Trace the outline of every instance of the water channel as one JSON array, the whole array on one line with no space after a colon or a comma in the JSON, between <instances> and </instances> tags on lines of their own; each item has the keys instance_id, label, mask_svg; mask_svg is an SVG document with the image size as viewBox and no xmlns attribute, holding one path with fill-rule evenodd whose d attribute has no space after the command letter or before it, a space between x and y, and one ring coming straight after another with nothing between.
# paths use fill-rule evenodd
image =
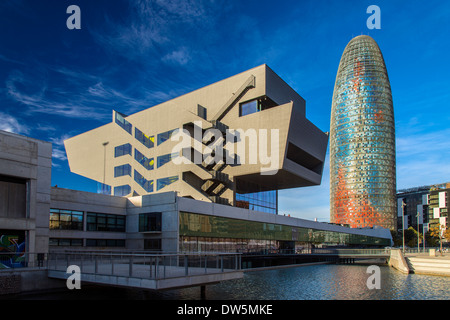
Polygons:
<instances>
[{"instance_id":1,"label":"water channel","mask_svg":"<svg viewBox=\"0 0 450 320\"><path fill-rule=\"evenodd\" d=\"M213 300L448 300L450 296L450 277L413 274L406 275L385 265L380 266L380 276L381 289L368 289L367 281L371 274L367 272L368 265L344 265L326 264L286 268L273 270L255 271L246 271L243 279L228 281L206 287L206 300ZM23 296L19 299L33 299L70 300L87 299L91 300L102 299L141 300L197 300L201 299L199 287L195 287L163 291L151 291L83 285L80 290L67 290L56 293L47 293Z\"/></svg>"}]
</instances>

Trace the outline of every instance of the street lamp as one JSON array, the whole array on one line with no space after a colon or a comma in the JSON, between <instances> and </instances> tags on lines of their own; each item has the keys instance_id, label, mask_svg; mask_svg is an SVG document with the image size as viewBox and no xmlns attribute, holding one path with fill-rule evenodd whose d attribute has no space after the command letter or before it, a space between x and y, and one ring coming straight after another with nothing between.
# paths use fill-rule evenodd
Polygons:
<instances>
[{"instance_id":1,"label":"street lamp","mask_svg":"<svg viewBox=\"0 0 450 320\"><path fill-rule=\"evenodd\" d=\"M406 207L406 203L403 200L405 199L402 199L402 230L403 246L403 255L405 252L405 241L404 224L404 208Z\"/></svg>"},{"instance_id":2,"label":"street lamp","mask_svg":"<svg viewBox=\"0 0 450 320\"><path fill-rule=\"evenodd\" d=\"M103 181L102 190L102 194L105 194L105 184L106 168L106 147L109 143L110 142L106 142L102 143L102 144L104 148L104 160Z\"/></svg>"},{"instance_id":3,"label":"street lamp","mask_svg":"<svg viewBox=\"0 0 450 320\"><path fill-rule=\"evenodd\" d=\"M417 213L417 235L418 233L417 238L417 243L418 253L420 252L419 241L420 236L419 227L419 210Z\"/></svg>"}]
</instances>

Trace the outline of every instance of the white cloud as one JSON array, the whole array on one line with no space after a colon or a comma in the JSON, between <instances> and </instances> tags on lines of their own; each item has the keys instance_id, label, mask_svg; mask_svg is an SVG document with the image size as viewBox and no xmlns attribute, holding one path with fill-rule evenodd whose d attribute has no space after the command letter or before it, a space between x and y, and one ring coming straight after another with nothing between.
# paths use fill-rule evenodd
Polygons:
<instances>
[{"instance_id":1,"label":"white cloud","mask_svg":"<svg viewBox=\"0 0 450 320\"><path fill-rule=\"evenodd\" d=\"M397 154L397 185L398 189L424 185L428 185L450 181L450 163L448 160L450 156L450 142L447 138L450 134L450 128L436 131L418 132L407 135L403 135L397 138L396 142Z\"/></svg>"},{"instance_id":2,"label":"white cloud","mask_svg":"<svg viewBox=\"0 0 450 320\"><path fill-rule=\"evenodd\" d=\"M20 123L17 119L10 115L2 112L0 112L0 117L3 121L0 121L0 130L1 130L13 133L23 134L27 134L31 131L30 130L25 124Z\"/></svg>"},{"instance_id":3,"label":"white cloud","mask_svg":"<svg viewBox=\"0 0 450 320\"><path fill-rule=\"evenodd\" d=\"M183 47L168 54L162 58L163 61L172 63L174 64L183 65L187 64L190 60L191 59L189 54L186 48Z\"/></svg>"}]
</instances>

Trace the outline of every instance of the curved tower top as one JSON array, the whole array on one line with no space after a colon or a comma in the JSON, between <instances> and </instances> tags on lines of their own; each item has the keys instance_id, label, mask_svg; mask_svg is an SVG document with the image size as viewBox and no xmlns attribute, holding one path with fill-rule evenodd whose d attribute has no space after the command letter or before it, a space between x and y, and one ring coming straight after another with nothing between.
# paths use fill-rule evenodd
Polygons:
<instances>
[{"instance_id":1,"label":"curved tower top","mask_svg":"<svg viewBox=\"0 0 450 320\"><path fill-rule=\"evenodd\" d=\"M395 126L391 89L385 63L381 52L377 44L371 37L363 35L354 38L348 43L341 58L336 78L332 104L330 138L330 214L332 223L345 224L354 227L371 227L376 225L393 230L396 228L396 209Z\"/></svg>"}]
</instances>

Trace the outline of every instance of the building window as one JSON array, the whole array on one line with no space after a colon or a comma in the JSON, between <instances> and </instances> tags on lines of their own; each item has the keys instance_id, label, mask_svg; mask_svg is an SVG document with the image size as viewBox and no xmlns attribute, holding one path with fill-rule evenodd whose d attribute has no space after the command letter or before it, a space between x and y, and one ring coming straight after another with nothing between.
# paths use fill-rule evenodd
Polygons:
<instances>
[{"instance_id":1,"label":"building window","mask_svg":"<svg viewBox=\"0 0 450 320\"><path fill-rule=\"evenodd\" d=\"M157 166L158 168L169 162L173 159L179 156L179 153L177 152L175 153L173 153L160 156L157 159Z\"/></svg>"},{"instance_id":2,"label":"building window","mask_svg":"<svg viewBox=\"0 0 450 320\"><path fill-rule=\"evenodd\" d=\"M158 134L157 137L157 144L158 146L164 142L170 139L172 135L178 132L178 128L162 133Z\"/></svg>"},{"instance_id":3,"label":"building window","mask_svg":"<svg viewBox=\"0 0 450 320\"><path fill-rule=\"evenodd\" d=\"M258 112L278 106L277 105L277 104L267 96L262 96L263 97L243 103L240 105L239 116L243 116L251 114Z\"/></svg>"},{"instance_id":4,"label":"building window","mask_svg":"<svg viewBox=\"0 0 450 320\"><path fill-rule=\"evenodd\" d=\"M252 101L244 103L240 105L240 116L243 116L258 112L258 104L257 100L252 100Z\"/></svg>"},{"instance_id":5,"label":"building window","mask_svg":"<svg viewBox=\"0 0 450 320\"><path fill-rule=\"evenodd\" d=\"M128 143L126 144L115 147L115 156L116 158L124 155L131 155L131 151L132 147L131 144Z\"/></svg>"},{"instance_id":6,"label":"building window","mask_svg":"<svg viewBox=\"0 0 450 320\"><path fill-rule=\"evenodd\" d=\"M146 180L138 171L134 170L134 180L147 192L153 192L153 180Z\"/></svg>"},{"instance_id":7,"label":"building window","mask_svg":"<svg viewBox=\"0 0 450 320\"><path fill-rule=\"evenodd\" d=\"M115 122L127 132L130 134L132 133L132 127L131 123L126 120L124 115L116 111L115 114Z\"/></svg>"},{"instance_id":8,"label":"building window","mask_svg":"<svg viewBox=\"0 0 450 320\"><path fill-rule=\"evenodd\" d=\"M257 184L246 181L241 179L236 179L236 202L235 206L257 211L259 211L276 214L278 213L277 206L277 190L269 190Z\"/></svg>"},{"instance_id":9,"label":"building window","mask_svg":"<svg viewBox=\"0 0 450 320\"><path fill-rule=\"evenodd\" d=\"M137 128L135 126L135 138L145 146L148 148L152 148L154 145L154 136L148 136L141 131Z\"/></svg>"},{"instance_id":10,"label":"building window","mask_svg":"<svg viewBox=\"0 0 450 320\"><path fill-rule=\"evenodd\" d=\"M121 239L86 239L86 246L89 247L125 247L125 240Z\"/></svg>"},{"instance_id":11,"label":"building window","mask_svg":"<svg viewBox=\"0 0 450 320\"><path fill-rule=\"evenodd\" d=\"M111 195L111 186L98 182L97 185L97 193L102 194Z\"/></svg>"},{"instance_id":12,"label":"building window","mask_svg":"<svg viewBox=\"0 0 450 320\"><path fill-rule=\"evenodd\" d=\"M23 179L0 175L0 217L7 218L26 218L27 214L27 181Z\"/></svg>"},{"instance_id":13,"label":"building window","mask_svg":"<svg viewBox=\"0 0 450 320\"><path fill-rule=\"evenodd\" d=\"M114 177L119 177L123 176L128 175L131 177L131 167L129 164L125 164L125 165L118 166L114 168Z\"/></svg>"},{"instance_id":14,"label":"building window","mask_svg":"<svg viewBox=\"0 0 450 320\"><path fill-rule=\"evenodd\" d=\"M148 158L146 157L136 149L135 150L135 160L141 164L145 169L149 170L153 170L154 168L154 159L152 158Z\"/></svg>"},{"instance_id":15,"label":"building window","mask_svg":"<svg viewBox=\"0 0 450 320\"><path fill-rule=\"evenodd\" d=\"M125 196L131 193L131 187L128 185L124 185L120 186L114 187L114 195L117 196Z\"/></svg>"},{"instance_id":16,"label":"building window","mask_svg":"<svg viewBox=\"0 0 450 320\"><path fill-rule=\"evenodd\" d=\"M83 246L83 240L81 239L60 238L59 238L49 238L49 245L52 246Z\"/></svg>"},{"instance_id":17,"label":"building window","mask_svg":"<svg viewBox=\"0 0 450 320\"><path fill-rule=\"evenodd\" d=\"M166 186L167 186L177 181L178 181L178 176L171 176L173 177L169 177L160 179L157 180L157 192Z\"/></svg>"},{"instance_id":18,"label":"building window","mask_svg":"<svg viewBox=\"0 0 450 320\"><path fill-rule=\"evenodd\" d=\"M125 216L123 215L106 214L100 213L87 213L87 231L97 231L120 232L125 232Z\"/></svg>"},{"instance_id":19,"label":"building window","mask_svg":"<svg viewBox=\"0 0 450 320\"><path fill-rule=\"evenodd\" d=\"M139 232L160 232L161 230L161 216L162 216L161 212L153 212L151 213L147 213L139 214Z\"/></svg>"},{"instance_id":20,"label":"building window","mask_svg":"<svg viewBox=\"0 0 450 320\"><path fill-rule=\"evenodd\" d=\"M83 212L79 211L64 210L56 209L50 209L49 228L55 230L55 229L64 230L83 230Z\"/></svg>"}]
</instances>

